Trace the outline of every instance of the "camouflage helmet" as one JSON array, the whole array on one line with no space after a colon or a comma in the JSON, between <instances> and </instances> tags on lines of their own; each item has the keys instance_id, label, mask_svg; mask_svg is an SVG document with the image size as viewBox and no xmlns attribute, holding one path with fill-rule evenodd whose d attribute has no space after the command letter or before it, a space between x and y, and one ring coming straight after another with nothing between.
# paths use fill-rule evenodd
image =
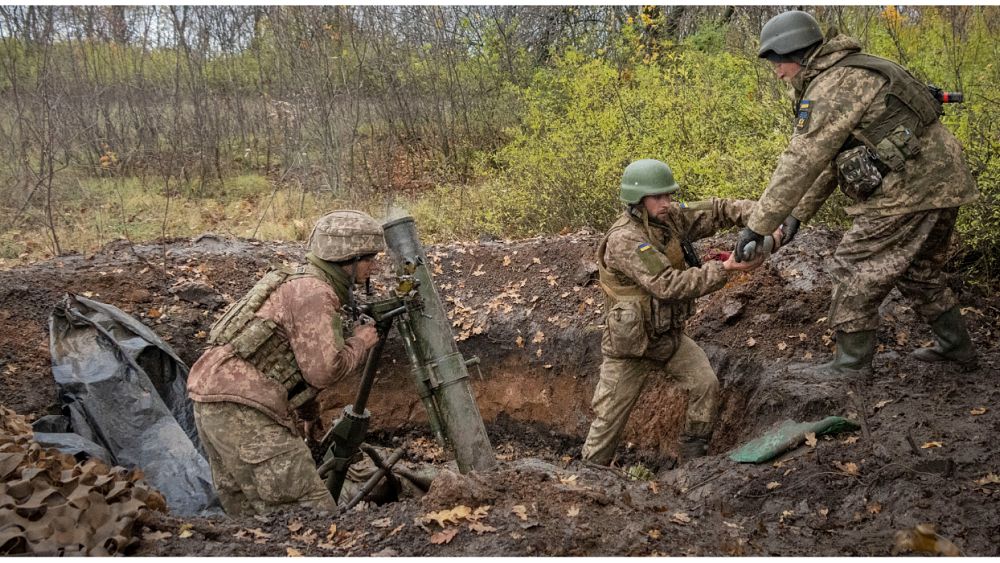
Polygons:
<instances>
[{"instance_id":1,"label":"camouflage helmet","mask_svg":"<svg viewBox=\"0 0 1000 563\"><path fill-rule=\"evenodd\" d=\"M794 10L781 13L767 21L761 31L758 56L765 59L771 53L778 55L786 55L809 47L823 40L823 35L819 25L815 18L808 13L803 11Z\"/></svg>"},{"instance_id":2,"label":"camouflage helmet","mask_svg":"<svg viewBox=\"0 0 1000 563\"><path fill-rule=\"evenodd\" d=\"M370 216L362 212L353 210L341 210L329 213L318 220L308 239L308 250L318 258L331 262L339 262L382 252L385 247L382 227Z\"/></svg>"},{"instance_id":3,"label":"camouflage helmet","mask_svg":"<svg viewBox=\"0 0 1000 563\"><path fill-rule=\"evenodd\" d=\"M672 193L680 189L674 178L672 171L666 163L653 159L643 159L631 163L624 170L621 181L620 199L624 202L630 204L637 204L645 196Z\"/></svg>"}]
</instances>

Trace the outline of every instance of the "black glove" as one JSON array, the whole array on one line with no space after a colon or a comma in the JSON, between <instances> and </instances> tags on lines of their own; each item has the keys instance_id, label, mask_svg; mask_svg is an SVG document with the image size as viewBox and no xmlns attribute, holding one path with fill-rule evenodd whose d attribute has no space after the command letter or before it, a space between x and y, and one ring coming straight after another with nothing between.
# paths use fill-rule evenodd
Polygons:
<instances>
[{"instance_id":1,"label":"black glove","mask_svg":"<svg viewBox=\"0 0 1000 563\"><path fill-rule=\"evenodd\" d=\"M782 232L781 246L784 247L793 240L800 227L800 221L793 216L789 215L784 221L780 228Z\"/></svg>"},{"instance_id":2,"label":"black glove","mask_svg":"<svg viewBox=\"0 0 1000 563\"><path fill-rule=\"evenodd\" d=\"M746 226L739 234L737 240L735 250L735 257L737 262L743 262L752 261L755 257L757 248L763 248L764 235L759 234ZM751 251L745 247L751 243L755 243Z\"/></svg>"}]
</instances>

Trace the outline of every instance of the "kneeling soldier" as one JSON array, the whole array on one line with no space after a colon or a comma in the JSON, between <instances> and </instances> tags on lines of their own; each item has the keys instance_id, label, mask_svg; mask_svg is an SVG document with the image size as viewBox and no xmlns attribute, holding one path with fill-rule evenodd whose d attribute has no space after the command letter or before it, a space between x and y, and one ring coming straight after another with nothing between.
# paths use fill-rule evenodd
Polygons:
<instances>
[{"instance_id":1,"label":"kneeling soldier","mask_svg":"<svg viewBox=\"0 0 1000 563\"><path fill-rule=\"evenodd\" d=\"M373 269L375 255L385 249L381 226L368 215L355 211L337 211L320 218L308 241L307 263L293 270L274 270L265 275L242 299L232 305L212 327L208 343L212 345L193 366L188 381L197 429L212 469L214 483L225 512L230 516L265 513L274 509L301 506L332 510L336 504L317 472L311 454L293 422L292 411L311 404L318 391L339 384L363 363L378 337L372 325L356 326L352 336L345 335L341 308L350 302L354 284L366 281Z\"/></svg>"},{"instance_id":2,"label":"kneeling soldier","mask_svg":"<svg viewBox=\"0 0 1000 563\"><path fill-rule=\"evenodd\" d=\"M681 435L680 458L689 459L706 454L716 415L719 383L704 351L683 332L686 319L693 314L695 299L724 287L731 271L752 269L761 263L764 253L756 262L738 263L732 258L701 265L690 242L713 234L720 229L743 225L754 206L754 201L713 199L689 204L674 203L670 195L679 189L669 166L661 161L648 159L634 162L625 169L621 183L620 198L628 207L601 241L597 256L600 284L607 297L606 325L602 340L603 364L591 406L596 414L583 448L582 458L600 464L610 464L630 413L650 375L669 378L686 388L689 394L686 421Z\"/></svg>"}]
</instances>

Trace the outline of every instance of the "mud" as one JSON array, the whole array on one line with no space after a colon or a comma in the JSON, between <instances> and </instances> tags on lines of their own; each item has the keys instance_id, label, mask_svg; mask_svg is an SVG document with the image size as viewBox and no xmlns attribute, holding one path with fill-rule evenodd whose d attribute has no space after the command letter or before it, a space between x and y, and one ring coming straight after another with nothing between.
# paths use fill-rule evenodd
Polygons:
<instances>
[{"instance_id":1,"label":"mud","mask_svg":"<svg viewBox=\"0 0 1000 563\"><path fill-rule=\"evenodd\" d=\"M301 512L256 519L181 519L147 512L142 518L148 538L139 544L139 555L287 555L290 549L308 555L888 555L894 553L896 534L930 522L965 555L997 555L1000 526L1000 461L997 375L1000 299L978 294L953 277L982 358L979 371L963 375L949 365L925 365L910 359L907 352L930 341L930 333L896 292L883 304L875 377L868 382L822 382L787 370L794 364L826 360L831 344L825 322L829 286L821 263L839 239L839 233L809 228L763 268L733 280L727 288L701 300L687 331L705 347L723 385L722 416L707 459L670 471L684 397L660 382L652 382L632 415L615 469L593 468L575 459L589 424L589 400L597 380L603 298L594 284L592 258L599 236L589 232L512 242L456 243L428 248L439 290L452 317L462 353L481 357L481 375L473 369L473 386L501 467L489 474L438 479L425 499L369 506L338 516ZM224 305L242 294L270 265L301 259L302 246L205 237L146 245L112 244L93 255L64 257L0 273L0 402L22 414L37 416L52 411L57 403L49 367L46 320L52 305L68 290L111 303L141 319L165 338L190 365L200 354L208 326ZM408 367L398 343L391 340L370 403L374 433L381 441L408 440L412 458L445 462L426 442L422 409L410 387ZM848 414L865 419L870 439L861 432L818 441L772 464L736 466L723 454L785 419L811 420L828 414ZM477 520L446 523L447 530L460 530L445 544L438 523L417 522L425 514L458 506L491 507ZM320 396L328 419L350 400L355 389L343 387ZM702 254L731 247L731 235L699 243ZM655 480L638 482L624 475L638 463L654 472Z\"/></svg>"}]
</instances>

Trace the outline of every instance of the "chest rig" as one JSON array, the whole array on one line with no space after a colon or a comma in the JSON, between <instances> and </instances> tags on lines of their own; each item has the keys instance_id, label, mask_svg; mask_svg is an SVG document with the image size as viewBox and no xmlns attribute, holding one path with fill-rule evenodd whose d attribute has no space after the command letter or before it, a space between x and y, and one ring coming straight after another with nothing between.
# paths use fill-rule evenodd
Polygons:
<instances>
[{"instance_id":1,"label":"chest rig","mask_svg":"<svg viewBox=\"0 0 1000 563\"><path fill-rule=\"evenodd\" d=\"M628 227L628 221L636 220L642 223L649 243L667 258L670 268L680 271L701 265L690 242L681 238L677 228L665 225L655 227L665 230L668 234L666 242L661 242L660 237L656 235L647 217L629 212L629 218L621 220L609 230L599 245L598 254L598 272L599 282L607 297L607 311L612 310L616 304L623 302L636 302L641 307L646 326L646 332L653 336L659 336L674 329L683 328L686 321L694 312L694 301L664 301L655 298L643 288L630 280L625 280L607 268L604 258L609 237L616 231ZM662 264L650 264L643 260L647 268L661 268Z\"/></svg>"},{"instance_id":2,"label":"chest rig","mask_svg":"<svg viewBox=\"0 0 1000 563\"><path fill-rule=\"evenodd\" d=\"M230 345L237 356L253 366L264 375L282 385L287 390L289 407L294 410L314 397L318 392L305 382L290 343L273 321L255 315L274 291L284 282L313 275L307 271L308 266L301 266L295 269L278 269L268 272L246 295L226 309L222 317L213 324L209 332L208 344L215 346Z\"/></svg>"}]
</instances>

